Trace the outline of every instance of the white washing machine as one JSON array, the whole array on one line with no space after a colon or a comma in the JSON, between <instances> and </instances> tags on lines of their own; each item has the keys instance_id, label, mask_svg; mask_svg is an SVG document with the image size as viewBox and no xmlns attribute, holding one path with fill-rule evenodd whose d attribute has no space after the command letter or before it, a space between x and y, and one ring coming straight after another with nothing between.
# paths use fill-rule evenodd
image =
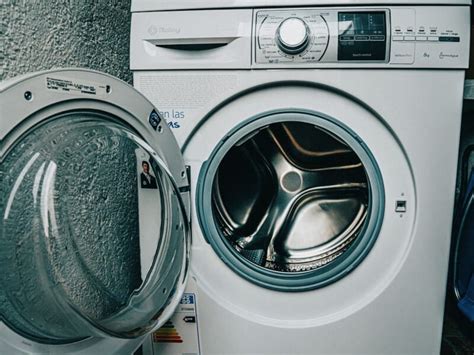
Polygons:
<instances>
[{"instance_id":1,"label":"white washing machine","mask_svg":"<svg viewBox=\"0 0 474 355\"><path fill-rule=\"evenodd\" d=\"M152 103L125 84L109 76L85 70L61 70L39 73L4 84L0 96L1 227L0 244L0 353L131 353L144 340L144 354L236 354L393 353L430 354L439 352L459 137L464 70L467 66L469 35L469 1L438 0L409 2L364 1L364 4L299 1L154 2L133 1L131 59L135 85Z\"/></svg>"},{"instance_id":2,"label":"white washing machine","mask_svg":"<svg viewBox=\"0 0 474 355\"><path fill-rule=\"evenodd\" d=\"M469 0L381 1L167 1L133 0L132 5L131 68L134 72L134 86L155 104L177 138L191 175L192 237L190 276L185 293L192 297L183 302L171 320L148 340L144 352L156 354L382 354L439 354L442 326L461 116L464 70L468 65L469 33Z\"/></svg>"}]
</instances>

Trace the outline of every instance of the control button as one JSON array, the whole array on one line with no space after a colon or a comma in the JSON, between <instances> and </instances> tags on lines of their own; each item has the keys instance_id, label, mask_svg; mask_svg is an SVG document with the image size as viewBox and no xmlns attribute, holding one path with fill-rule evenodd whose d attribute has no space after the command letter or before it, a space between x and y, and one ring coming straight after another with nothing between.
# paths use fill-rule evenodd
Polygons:
<instances>
[{"instance_id":1,"label":"control button","mask_svg":"<svg viewBox=\"0 0 474 355\"><path fill-rule=\"evenodd\" d=\"M339 36L339 40L342 41L354 41L355 37L354 39L354 36L348 35L341 35L343 36Z\"/></svg>"},{"instance_id":2,"label":"control button","mask_svg":"<svg viewBox=\"0 0 474 355\"><path fill-rule=\"evenodd\" d=\"M416 39L416 41L427 41L427 37L425 36L417 36Z\"/></svg>"},{"instance_id":3,"label":"control button","mask_svg":"<svg viewBox=\"0 0 474 355\"><path fill-rule=\"evenodd\" d=\"M395 204L395 212L400 213L405 213L407 211L406 204L406 200L397 200Z\"/></svg>"},{"instance_id":4,"label":"control button","mask_svg":"<svg viewBox=\"0 0 474 355\"><path fill-rule=\"evenodd\" d=\"M429 38L428 36L428 41L439 41L439 37L435 36L430 36Z\"/></svg>"},{"instance_id":5,"label":"control button","mask_svg":"<svg viewBox=\"0 0 474 355\"><path fill-rule=\"evenodd\" d=\"M454 36L440 36L439 39L440 42L460 42L460 37Z\"/></svg>"},{"instance_id":6,"label":"control button","mask_svg":"<svg viewBox=\"0 0 474 355\"><path fill-rule=\"evenodd\" d=\"M371 41L383 41L385 40L385 36L383 35L371 35L370 38Z\"/></svg>"},{"instance_id":7,"label":"control button","mask_svg":"<svg viewBox=\"0 0 474 355\"><path fill-rule=\"evenodd\" d=\"M369 36L360 35L356 35L358 36L355 36L355 40L358 41L367 41L369 40Z\"/></svg>"},{"instance_id":8,"label":"control button","mask_svg":"<svg viewBox=\"0 0 474 355\"><path fill-rule=\"evenodd\" d=\"M403 36L393 36L392 39L394 41L403 41Z\"/></svg>"},{"instance_id":9,"label":"control button","mask_svg":"<svg viewBox=\"0 0 474 355\"><path fill-rule=\"evenodd\" d=\"M290 54L297 54L303 51L307 46L309 42L309 30L306 24L302 19L296 17L292 17L286 19L282 21L277 30L276 35L276 41L279 48L284 52Z\"/></svg>"},{"instance_id":10,"label":"control button","mask_svg":"<svg viewBox=\"0 0 474 355\"><path fill-rule=\"evenodd\" d=\"M404 40L407 41L415 41L415 36L404 36Z\"/></svg>"}]
</instances>

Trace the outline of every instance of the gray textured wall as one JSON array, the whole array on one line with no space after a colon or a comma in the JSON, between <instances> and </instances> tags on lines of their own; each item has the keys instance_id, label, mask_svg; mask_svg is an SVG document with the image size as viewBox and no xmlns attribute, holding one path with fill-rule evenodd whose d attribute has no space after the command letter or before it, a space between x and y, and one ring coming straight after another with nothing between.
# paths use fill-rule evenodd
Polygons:
<instances>
[{"instance_id":1,"label":"gray textured wall","mask_svg":"<svg viewBox=\"0 0 474 355\"><path fill-rule=\"evenodd\" d=\"M58 67L84 67L103 71L116 76L131 83L131 74L129 65L130 0L0 0L1 11L0 42L0 61L3 61L0 76L2 80L21 74Z\"/></svg>"},{"instance_id":2,"label":"gray textured wall","mask_svg":"<svg viewBox=\"0 0 474 355\"><path fill-rule=\"evenodd\" d=\"M2 163L6 174L4 188L13 192L10 182L17 180L18 172L10 168L24 169L23 159L37 150L45 160L60 161L58 157L48 153L61 154L69 151L68 164L82 167L74 174L75 182L57 172L54 196L65 199L58 204L63 210L65 232L58 229L61 238L70 238L74 246L83 249L74 254L86 260L84 268L70 267L69 258L63 258L60 264L62 290L70 289L69 299L91 317L104 318L124 305L131 293L141 282L138 236L138 216L135 147L124 144L114 150L102 151L97 155L84 160L82 151L87 151L87 144L77 146L78 137L59 140L41 136L41 130L25 137L27 150L14 153L24 145L17 145ZM130 0L0 0L0 42L1 80L30 72L58 67L84 67L107 72L131 83L129 65ZM4 234L0 229L0 270L4 271L0 279L0 312L10 324L29 334L41 337L37 329L68 334L71 326L61 312L47 307L52 304L50 288L46 293L39 286L36 271L44 277L43 269L35 267L34 260L43 260L36 246L42 244L42 234L31 224L38 224L37 214L32 207L26 213L21 206L31 206L31 189L24 179L21 192L15 193L21 211L4 224ZM29 304L20 308L20 316L5 295L6 284L12 293L19 296L15 304ZM91 138L88 146L107 148L107 140L112 134L108 130L99 144ZM113 296L114 303L96 291L104 288ZM53 141L62 145L46 151ZM22 282L20 288L12 281L11 277ZM63 134L68 132L66 123L61 129ZM70 153L75 146L82 150ZM0 198L0 215L4 205ZM96 180L95 175L109 180ZM90 132L101 132L96 128ZM71 171L64 168L66 175ZM69 132L81 132L76 129ZM86 274L90 279L82 278Z\"/></svg>"}]
</instances>

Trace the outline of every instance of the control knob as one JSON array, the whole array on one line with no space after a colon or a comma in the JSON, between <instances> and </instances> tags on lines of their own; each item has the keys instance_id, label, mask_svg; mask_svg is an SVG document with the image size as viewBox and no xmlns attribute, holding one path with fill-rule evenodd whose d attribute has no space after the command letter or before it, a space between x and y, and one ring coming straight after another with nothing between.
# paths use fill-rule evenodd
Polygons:
<instances>
[{"instance_id":1,"label":"control knob","mask_svg":"<svg viewBox=\"0 0 474 355\"><path fill-rule=\"evenodd\" d=\"M297 17L290 17L281 22L276 32L276 42L279 48L284 52L288 54L296 54L300 53L305 50L309 43L310 36L309 35L309 29L306 23L301 19Z\"/></svg>"}]
</instances>

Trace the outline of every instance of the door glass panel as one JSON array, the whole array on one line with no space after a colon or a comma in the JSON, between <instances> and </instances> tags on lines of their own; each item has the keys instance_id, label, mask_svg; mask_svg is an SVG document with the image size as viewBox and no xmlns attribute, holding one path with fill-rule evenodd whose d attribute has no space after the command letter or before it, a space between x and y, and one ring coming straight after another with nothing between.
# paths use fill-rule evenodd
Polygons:
<instances>
[{"instance_id":1,"label":"door glass panel","mask_svg":"<svg viewBox=\"0 0 474 355\"><path fill-rule=\"evenodd\" d=\"M2 187L0 253L0 313L5 323L19 333L32 339L50 343L63 343L98 334L96 328L108 334L123 337L138 336L151 329L161 320L160 315L175 295L182 279L187 255L186 238L187 228L183 220L182 205L173 183L158 155L126 125L115 119L96 112L73 112L52 118L18 139L8 151L1 164Z\"/></svg>"}]
</instances>

